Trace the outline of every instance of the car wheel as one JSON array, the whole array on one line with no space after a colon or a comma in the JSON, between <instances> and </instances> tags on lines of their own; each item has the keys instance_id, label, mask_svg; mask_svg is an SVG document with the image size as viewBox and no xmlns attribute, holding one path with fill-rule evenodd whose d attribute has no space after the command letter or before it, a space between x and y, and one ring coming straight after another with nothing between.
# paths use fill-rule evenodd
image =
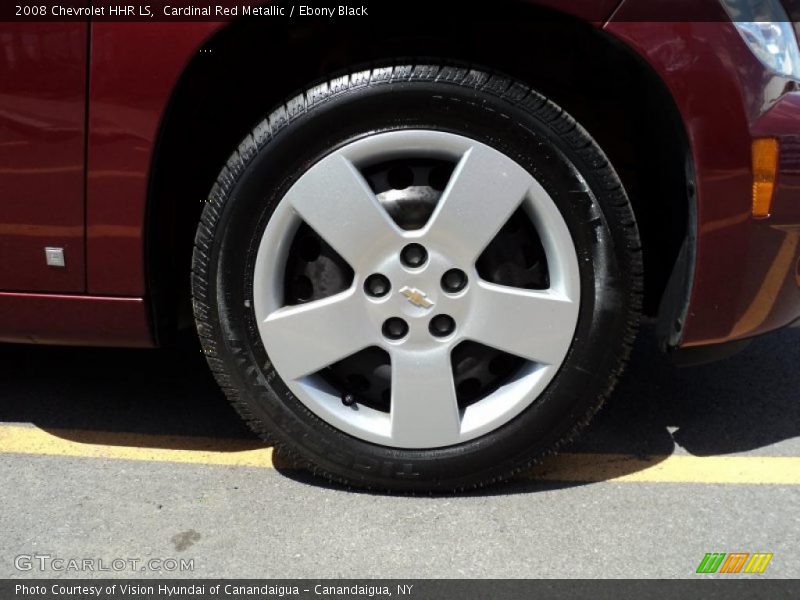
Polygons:
<instances>
[{"instance_id":1,"label":"car wheel","mask_svg":"<svg viewBox=\"0 0 800 600\"><path fill-rule=\"evenodd\" d=\"M634 216L617 175L591 136L554 103L517 81L473 69L433 65L383 67L347 75L310 88L280 107L253 129L229 159L207 200L197 232L193 266L194 309L203 349L222 388L251 428L296 462L329 479L356 486L388 490L427 491L464 489L506 479L574 437L607 397L628 356L635 333L641 301L641 254Z\"/></svg>"}]
</instances>

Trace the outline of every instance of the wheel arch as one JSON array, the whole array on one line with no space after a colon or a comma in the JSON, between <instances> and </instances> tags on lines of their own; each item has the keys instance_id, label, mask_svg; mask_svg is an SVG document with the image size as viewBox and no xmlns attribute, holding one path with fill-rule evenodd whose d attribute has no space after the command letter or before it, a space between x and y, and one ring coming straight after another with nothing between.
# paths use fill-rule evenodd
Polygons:
<instances>
[{"instance_id":1,"label":"wheel arch","mask_svg":"<svg viewBox=\"0 0 800 600\"><path fill-rule=\"evenodd\" d=\"M175 87L159 130L151 168L145 229L146 277L157 338L162 342L191 320L188 292L192 242L203 202L221 165L254 124L280 102L316 80L362 66L427 57L474 64L508 74L534 87L571 113L593 135L617 169L631 199L641 233L645 262L645 312L667 323L661 343L676 344L671 321L685 309L694 265L694 204L691 156L685 128L669 91L651 67L631 48L586 21L525 4L527 19L516 19L513 23L471 22L444 28L434 22L422 24L410 34L402 25L379 32L354 25L330 25L315 22L280 30L252 21L236 22L215 32L188 64Z\"/></svg>"}]
</instances>

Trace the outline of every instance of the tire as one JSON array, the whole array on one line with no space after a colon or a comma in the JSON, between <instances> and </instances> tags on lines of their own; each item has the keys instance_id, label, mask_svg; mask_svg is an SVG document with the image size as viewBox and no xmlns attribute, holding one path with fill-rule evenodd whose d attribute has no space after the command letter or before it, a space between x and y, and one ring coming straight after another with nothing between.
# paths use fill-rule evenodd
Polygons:
<instances>
[{"instance_id":1,"label":"tire","mask_svg":"<svg viewBox=\"0 0 800 600\"><path fill-rule=\"evenodd\" d=\"M635 337L641 305L642 265L637 226L622 184L605 155L587 132L557 105L521 83L484 71L440 65L391 66L353 73L310 88L279 107L253 129L223 167L204 208L196 236L192 279L194 311L202 347L220 387L249 426L287 458L329 480L363 488L412 492L452 491L488 485L511 477L572 439L602 405L623 369ZM363 154L371 148L389 147L379 166L356 164L364 179L373 167L391 179L396 143L423 149L425 163L407 163L416 183L418 168L431 168L430 182L440 156L427 146L468 144L475 156L495 157L503 166L480 172L476 185L492 186L499 171L513 181L531 178L524 196L523 217L526 237L540 236L538 262L524 267L539 278L520 293L531 299L565 285L564 316L554 308L552 326L532 311L523 314L490 303L508 290L494 287L480 267L522 281L503 260L518 261L519 246L509 220L497 234L504 244L487 268L488 245L474 264L458 263L469 282L463 306L427 280L425 292L405 286L400 299L393 281L386 301L370 294L378 291L338 251L349 244L363 248L352 260L366 262L383 251L372 227L333 227L351 206L333 192L306 209L326 235L311 251L304 251L295 209L306 202L312 189L326 195L320 173L339 156ZM302 327L280 329L284 314L296 318L310 293L311 301L361 302L365 311L404 310L406 342L391 339L404 329L386 331L373 354L391 356L390 398L408 398L408 408L384 396L362 399L338 370L348 359L302 378L300 362L356 338L371 327L348 322L348 338L327 335L339 320L322 317ZM395 376L414 371L401 368L418 341L433 354L445 346L450 366L464 347L476 353L464 362L491 372L471 396L439 369L426 385L427 359L415 362L420 377ZM466 259L475 253L464 231L485 235L467 216L460 226L448 229L442 208L435 226L402 227L401 236L429 231L452 241ZM458 401L460 425L428 423L423 413L417 425L403 425L425 401L443 422L451 418L453 397ZM293 291L309 269L297 253L312 254L327 271L302 292ZM501 180L486 207L490 229L510 193ZM446 345L464 329L498 337L500 343ZM455 189L467 189L467 166L444 177L452 188L437 198L456 198ZM453 307L455 333L447 326L435 333L432 318L440 306ZM448 252L432 249L427 260L438 265ZM366 349L355 358L358 369L369 369ZM414 213L410 196L401 200L401 215ZM416 190L426 188L401 182L394 190ZM503 353L507 343L531 354ZM386 266L410 278L413 268ZM448 396L446 409L435 403L440 395ZM554 355L539 364L536 352ZM478 314L473 306L498 306ZM423 341L429 317L430 342ZM428 389L445 390L427 398Z\"/></svg>"}]
</instances>

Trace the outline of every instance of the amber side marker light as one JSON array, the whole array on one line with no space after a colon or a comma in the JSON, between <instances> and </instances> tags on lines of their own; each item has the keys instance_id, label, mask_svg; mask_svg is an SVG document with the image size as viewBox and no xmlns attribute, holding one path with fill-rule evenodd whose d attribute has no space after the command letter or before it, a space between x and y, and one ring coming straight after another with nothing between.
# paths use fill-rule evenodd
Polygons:
<instances>
[{"instance_id":1,"label":"amber side marker light","mask_svg":"<svg viewBox=\"0 0 800 600\"><path fill-rule=\"evenodd\" d=\"M759 138L752 141L752 168L753 172L752 215L756 218L769 218L774 191L778 166L779 148L778 140L774 138Z\"/></svg>"}]
</instances>

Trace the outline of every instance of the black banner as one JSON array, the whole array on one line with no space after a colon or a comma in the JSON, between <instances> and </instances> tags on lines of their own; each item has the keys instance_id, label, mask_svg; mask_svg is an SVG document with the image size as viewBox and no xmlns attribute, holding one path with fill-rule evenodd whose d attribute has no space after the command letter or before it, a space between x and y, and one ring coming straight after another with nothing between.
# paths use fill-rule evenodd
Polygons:
<instances>
[{"instance_id":1,"label":"black banner","mask_svg":"<svg viewBox=\"0 0 800 600\"><path fill-rule=\"evenodd\" d=\"M0 21L132 21L145 22L226 21L244 18L275 21L302 20L359 20L390 19L394 21L413 21L422 18L453 22L464 19L497 20L533 19L543 21L577 16L586 21L602 22L613 16L616 20L662 22L688 21L769 20L796 19L800 13L800 0L781 0L786 12L782 17L751 10L750 0L626 0L497 0L485 3L450 2L442 0L406 0L399 2L384 0L363 0L358 2L319 0L301 2L281 0L4 0L0 4ZM736 9L743 2L747 9ZM723 3L728 5L728 12L723 7Z\"/></svg>"},{"instance_id":2,"label":"black banner","mask_svg":"<svg viewBox=\"0 0 800 600\"><path fill-rule=\"evenodd\" d=\"M61 600L144 598L155 600L214 600L277 599L288 598L305 600L397 598L420 600L516 600L530 598L562 598L596 600L617 600L621 598L694 599L766 599L797 598L800 593L800 582L795 580L727 579L702 579L692 580L394 580L110 580L0 580L0 596L3 600L28 598L32 599L49 598Z\"/></svg>"}]
</instances>

